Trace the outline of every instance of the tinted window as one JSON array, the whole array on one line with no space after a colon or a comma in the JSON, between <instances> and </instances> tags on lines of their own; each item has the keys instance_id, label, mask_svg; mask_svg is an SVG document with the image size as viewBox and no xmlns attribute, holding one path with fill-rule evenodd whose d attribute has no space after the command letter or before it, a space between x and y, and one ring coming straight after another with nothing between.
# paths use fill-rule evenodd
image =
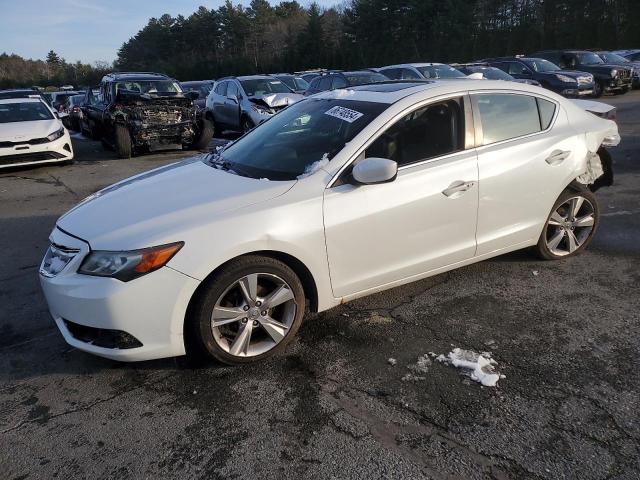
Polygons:
<instances>
[{"instance_id":1,"label":"tinted window","mask_svg":"<svg viewBox=\"0 0 640 480\"><path fill-rule=\"evenodd\" d=\"M236 97L236 99L239 95L239 93L237 85L233 82L228 82L227 92L226 94L227 96Z\"/></svg>"},{"instance_id":2,"label":"tinted window","mask_svg":"<svg viewBox=\"0 0 640 480\"><path fill-rule=\"evenodd\" d=\"M559 66L558 66L551 62L547 60L541 59L531 60L527 61L528 66L537 72L543 72L556 71L560 70Z\"/></svg>"},{"instance_id":3,"label":"tinted window","mask_svg":"<svg viewBox=\"0 0 640 480\"><path fill-rule=\"evenodd\" d=\"M420 79L421 77L416 73L412 70L404 68L401 71L401 79Z\"/></svg>"},{"instance_id":4,"label":"tinted window","mask_svg":"<svg viewBox=\"0 0 640 480\"><path fill-rule=\"evenodd\" d=\"M522 64L518 62L509 62L508 67L507 73L512 75L516 74L517 75L529 72L525 65Z\"/></svg>"},{"instance_id":5,"label":"tinted window","mask_svg":"<svg viewBox=\"0 0 640 480\"><path fill-rule=\"evenodd\" d=\"M483 144L485 145L526 135L541 131L541 120L538 110L536 98L531 96L512 94L479 94L474 96L477 102L481 118L483 135ZM548 110L545 109L545 118L548 118Z\"/></svg>"},{"instance_id":6,"label":"tinted window","mask_svg":"<svg viewBox=\"0 0 640 480\"><path fill-rule=\"evenodd\" d=\"M307 81L300 77L295 77L295 85L297 90L305 90L309 87L309 83Z\"/></svg>"},{"instance_id":7,"label":"tinted window","mask_svg":"<svg viewBox=\"0 0 640 480\"><path fill-rule=\"evenodd\" d=\"M327 76L320 78L319 83L317 88L321 90L330 90L332 80L330 76Z\"/></svg>"},{"instance_id":8,"label":"tinted window","mask_svg":"<svg viewBox=\"0 0 640 480\"><path fill-rule=\"evenodd\" d=\"M402 75L402 69L393 68L391 69L381 70L381 73L388 77L388 78L396 80L401 79Z\"/></svg>"},{"instance_id":9,"label":"tinted window","mask_svg":"<svg viewBox=\"0 0 640 480\"><path fill-rule=\"evenodd\" d=\"M388 129L369 146L365 153L365 157L376 157L392 159L400 165L408 164L458 151L464 149L464 129L461 102L457 100L451 100L424 107L409 114L397 122Z\"/></svg>"},{"instance_id":10,"label":"tinted window","mask_svg":"<svg viewBox=\"0 0 640 480\"><path fill-rule=\"evenodd\" d=\"M555 104L549 101L537 98L538 110L539 108L540 123L542 130L546 130L550 125L553 119L556 107Z\"/></svg>"},{"instance_id":11,"label":"tinted window","mask_svg":"<svg viewBox=\"0 0 640 480\"><path fill-rule=\"evenodd\" d=\"M311 81L310 86L309 88L316 89L318 89L321 78L317 77Z\"/></svg>"},{"instance_id":12,"label":"tinted window","mask_svg":"<svg viewBox=\"0 0 640 480\"><path fill-rule=\"evenodd\" d=\"M277 78L281 81L292 90L296 90L297 88L295 82L294 77L288 76L278 76Z\"/></svg>"},{"instance_id":13,"label":"tinted window","mask_svg":"<svg viewBox=\"0 0 640 480\"><path fill-rule=\"evenodd\" d=\"M387 81L388 79L385 75L375 72L356 72L350 73L348 72L344 74L348 81L350 86L354 86Z\"/></svg>"},{"instance_id":14,"label":"tinted window","mask_svg":"<svg viewBox=\"0 0 640 480\"><path fill-rule=\"evenodd\" d=\"M332 89L338 89L347 87L348 85L347 81L341 76L338 75L333 78Z\"/></svg>"},{"instance_id":15,"label":"tinted window","mask_svg":"<svg viewBox=\"0 0 640 480\"><path fill-rule=\"evenodd\" d=\"M627 58L632 61L640 61L640 52L638 52L626 56L626 58Z\"/></svg>"},{"instance_id":16,"label":"tinted window","mask_svg":"<svg viewBox=\"0 0 640 480\"><path fill-rule=\"evenodd\" d=\"M225 81L218 84L215 88L215 93L219 95L226 96L228 82Z\"/></svg>"}]
</instances>

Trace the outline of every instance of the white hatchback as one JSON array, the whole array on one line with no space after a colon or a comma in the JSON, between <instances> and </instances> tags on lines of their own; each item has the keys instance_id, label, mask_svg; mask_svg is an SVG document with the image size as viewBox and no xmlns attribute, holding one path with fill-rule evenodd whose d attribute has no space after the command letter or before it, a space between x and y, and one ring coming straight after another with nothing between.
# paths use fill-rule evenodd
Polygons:
<instances>
[{"instance_id":1,"label":"white hatchback","mask_svg":"<svg viewBox=\"0 0 640 480\"><path fill-rule=\"evenodd\" d=\"M0 169L6 167L14 167L44 163L62 163L71 161L73 157L73 150L70 135L55 112L37 95L24 98L16 98L0 99Z\"/></svg>"},{"instance_id":2,"label":"white hatchback","mask_svg":"<svg viewBox=\"0 0 640 480\"><path fill-rule=\"evenodd\" d=\"M284 348L300 326L306 308L319 312L353 299L532 245L544 259L561 259L577 254L589 243L598 225L598 203L588 187L603 173L597 150L620 141L616 124L587 112L549 90L517 83L468 79L424 83L392 82L321 93L289 107L221 151L144 173L95 193L58 220L39 273L51 313L67 342L85 351L117 360L141 360L199 352L231 364L260 360Z\"/></svg>"}]
</instances>

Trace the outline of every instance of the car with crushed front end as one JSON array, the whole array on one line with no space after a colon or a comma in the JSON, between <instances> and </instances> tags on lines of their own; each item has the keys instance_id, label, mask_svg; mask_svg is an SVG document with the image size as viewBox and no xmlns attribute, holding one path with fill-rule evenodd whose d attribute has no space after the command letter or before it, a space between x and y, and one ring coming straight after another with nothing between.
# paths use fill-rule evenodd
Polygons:
<instances>
[{"instance_id":1,"label":"car with crushed front end","mask_svg":"<svg viewBox=\"0 0 640 480\"><path fill-rule=\"evenodd\" d=\"M0 92L0 168L13 168L39 164L62 164L71 162L74 156L72 144L69 133L63 124L58 113L50 107L38 92L27 90L6 90Z\"/></svg>"},{"instance_id":2,"label":"car with crushed front end","mask_svg":"<svg viewBox=\"0 0 640 480\"><path fill-rule=\"evenodd\" d=\"M622 94L628 92L632 87L632 82L633 68L630 68L618 65L612 65L605 62L594 52L578 50L547 50L535 53L527 56L532 57L545 59L557 65L564 70L573 71L583 71L592 74L594 78L594 89L593 96L599 97L606 93Z\"/></svg>"},{"instance_id":3,"label":"car with crushed front end","mask_svg":"<svg viewBox=\"0 0 640 480\"><path fill-rule=\"evenodd\" d=\"M206 118L214 125L216 130L229 130L245 133L270 118L283 109L300 100L304 97L295 93L282 81L271 76L263 75L251 75L253 76L226 77L218 80L209 94L206 101Z\"/></svg>"},{"instance_id":4,"label":"car with crushed front end","mask_svg":"<svg viewBox=\"0 0 640 480\"><path fill-rule=\"evenodd\" d=\"M633 68L632 79L632 88L640 88L640 59L632 60L626 57L613 52L605 51L597 51L595 52L606 64L611 64L620 65L624 67L629 67Z\"/></svg>"},{"instance_id":5,"label":"car with crushed front end","mask_svg":"<svg viewBox=\"0 0 640 480\"><path fill-rule=\"evenodd\" d=\"M568 100L540 87L510 82L468 79L463 81L389 82L323 92L291 105L223 149L137 175L91 195L56 221L39 274L50 311L66 341L79 349L108 358L130 361L200 353L229 364L261 361L285 348L301 325L305 311L320 312L360 297L530 246L545 260L567 259L586 249L597 230L600 216L597 199L589 188L603 172L597 151L620 141L616 124L586 112Z\"/></svg>"},{"instance_id":6,"label":"car with crushed front end","mask_svg":"<svg viewBox=\"0 0 640 480\"><path fill-rule=\"evenodd\" d=\"M97 96L92 88L88 89L82 109L85 119L83 127L93 139L101 139L106 148L114 148L120 158L128 158L141 152L174 149L189 149L202 150L207 147L213 135L213 127L204 117L194 103L198 95L194 92L184 94L178 82L164 74L132 72L130 73L112 73L104 76L99 87L99 92Z\"/></svg>"}]
</instances>

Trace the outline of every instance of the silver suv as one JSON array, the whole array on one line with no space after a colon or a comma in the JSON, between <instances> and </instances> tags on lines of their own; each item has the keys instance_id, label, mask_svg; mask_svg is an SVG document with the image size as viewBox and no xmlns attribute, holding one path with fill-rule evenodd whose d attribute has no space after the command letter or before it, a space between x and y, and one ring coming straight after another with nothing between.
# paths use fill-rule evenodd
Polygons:
<instances>
[{"instance_id":1,"label":"silver suv","mask_svg":"<svg viewBox=\"0 0 640 480\"><path fill-rule=\"evenodd\" d=\"M253 75L255 76L227 77L218 80L206 99L206 117L214 123L216 130L223 129L245 132L260 124L279 111L305 97L295 93L281 81L271 76Z\"/></svg>"}]
</instances>

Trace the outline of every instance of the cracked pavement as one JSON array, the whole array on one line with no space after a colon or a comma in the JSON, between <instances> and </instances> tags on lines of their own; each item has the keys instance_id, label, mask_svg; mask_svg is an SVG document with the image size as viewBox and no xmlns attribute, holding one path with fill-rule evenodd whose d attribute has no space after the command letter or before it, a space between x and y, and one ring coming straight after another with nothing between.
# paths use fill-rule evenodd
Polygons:
<instances>
[{"instance_id":1,"label":"cracked pavement","mask_svg":"<svg viewBox=\"0 0 640 480\"><path fill-rule=\"evenodd\" d=\"M352 302L321 314L309 315L287 352L263 364L231 368L212 364L195 366L183 358L124 365L85 354L66 345L49 316L38 284L37 269L57 217L87 195L115 181L190 154L162 153L120 161L94 141L74 140L77 160L73 166L37 168L0 173L0 422L0 469L2 479L97 478L348 478L637 479L640 475L640 354L640 207L640 91L603 100L616 105L623 141L613 152L616 185L598 192L603 218L594 242L584 254L562 262L542 262L523 250ZM504 377L495 388L483 388L451 367L433 361L415 378L405 376L414 371L417 358L429 352L446 353L455 347L492 352Z\"/></svg>"}]
</instances>

